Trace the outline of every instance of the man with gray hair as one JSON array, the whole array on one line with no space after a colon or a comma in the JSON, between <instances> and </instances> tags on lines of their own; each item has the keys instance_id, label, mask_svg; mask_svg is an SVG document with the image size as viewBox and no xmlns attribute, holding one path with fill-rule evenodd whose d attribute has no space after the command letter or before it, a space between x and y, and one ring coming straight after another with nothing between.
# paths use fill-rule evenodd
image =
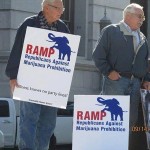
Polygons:
<instances>
[{"instance_id":1,"label":"man with gray hair","mask_svg":"<svg viewBox=\"0 0 150 150\"><path fill-rule=\"evenodd\" d=\"M132 143L132 133L131 129L135 126L138 118L138 109L140 98L140 88L142 83L145 89L150 90L150 75L148 71L148 46L146 38L140 31L140 28L145 18L143 10L143 7L137 4L133 3L125 8L123 12L123 20L117 24L112 24L104 28L102 31L93 53L93 59L97 68L103 76L102 89L102 94L107 95L130 95L130 137L129 144L130 150L133 148L135 150Z\"/></svg>"},{"instance_id":2,"label":"man with gray hair","mask_svg":"<svg viewBox=\"0 0 150 150\"><path fill-rule=\"evenodd\" d=\"M50 138L53 134L56 122L57 110L57 108L41 105L22 101L21 103L20 101L20 135L19 150L48 150ZM11 92L13 93L15 86L18 86L17 79L18 69L22 51L25 34L27 26L46 29L65 33L69 33L69 30L65 24L62 20L60 20L61 15L63 14L64 8L62 0L43 0L42 5L42 11L37 15L26 18L25 20L20 26L17 31L17 32L14 44L10 55L6 69L6 74L10 79L10 84Z\"/></svg>"}]
</instances>

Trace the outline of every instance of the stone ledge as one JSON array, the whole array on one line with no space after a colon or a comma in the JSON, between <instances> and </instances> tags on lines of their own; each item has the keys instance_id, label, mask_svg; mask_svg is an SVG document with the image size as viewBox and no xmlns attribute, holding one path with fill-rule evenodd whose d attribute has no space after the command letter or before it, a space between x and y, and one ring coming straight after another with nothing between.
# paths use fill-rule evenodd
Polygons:
<instances>
[{"instance_id":1,"label":"stone ledge","mask_svg":"<svg viewBox=\"0 0 150 150\"><path fill-rule=\"evenodd\" d=\"M84 58L80 57L77 57L76 66L75 64L75 69L78 70L87 71L98 72L97 68L95 66L93 61L92 60L88 60Z\"/></svg>"},{"instance_id":2,"label":"stone ledge","mask_svg":"<svg viewBox=\"0 0 150 150\"><path fill-rule=\"evenodd\" d=\"M38 13L41 9L41 0L24 0L26 1L20 0L0 0L1 1L0 10L10 10L21 11L25 12Z\"/></svg>"},{"instance_id":3,"label":"stone ledge","mask_svg":"<svg viewBox=\"0 0 150 150\"><path fill-rule=\"evenodd\" d=\"M8 60L10 53L9 51L0 51L0 63L6 63Z\"/></svg>"},{"instance_id":4,"label":"stone ledge","mask_svg":"<svg viewBox=\"0 0 150 150\"><path fill-rule=\"evenodd\" d=\"M82 58L78 57L77 60L75 67L75 70L87 71L98 72L98 71L94 64L92 60L90 61L91 60L86 60ZM9 51L0 51L0 63L7 63L10 53ZM150 57L149 59L149 66L150 64Z\"/></svg>"},{"instance_id":5,"label":"stone ledge","mask_svg":"<svg viewBox=\"0 0 150 150\"><path fill-rule=\"evenodd\" d=\"M92 60L87 60L83 58L79 57L78 57L76 62L75 69L75 70L90 71L94 72L98 72L98 71L95 66ZM8 60L10 53L10 51L0 51L0 63L6 63Z\"/></svg>"}]
</instances>

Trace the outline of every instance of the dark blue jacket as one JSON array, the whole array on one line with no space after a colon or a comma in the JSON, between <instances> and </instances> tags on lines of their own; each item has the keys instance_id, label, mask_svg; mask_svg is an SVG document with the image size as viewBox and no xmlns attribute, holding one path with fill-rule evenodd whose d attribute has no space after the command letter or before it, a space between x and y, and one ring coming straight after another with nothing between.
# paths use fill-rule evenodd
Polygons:
<instances>
[{"instance_id":1,"label":"dark blue jacket","mask_svg":"<svg viewBox=\"0 0 150 150\"><path fill-rule=\"evenodd\" d=\"M17 77L19 66L20 61L22 52L23 45L26 31L27 26L32 27L40 28L40 24L38 15L37 15L30 17L26 19L25 20L20 26L17 31L16 37L15 40L10 56L6 67L6 71L5 71L7 76L11 79L16 79ZM69 29L68 28L62 20L58 20L57 23L57 30L58 32L69 33Z\"/></svg>"},{"instance_id":2,"label":"dark blue jacket","mask_svg":"<svg viewBox=\"0 0 150 150\"><path fill-rule=\"evenodd\" d=\"M137 49L137 53L134 52L133 37L133 35L126 30L124 24L123 26L123 22L118 24L114 24L110 25L103 29L101 36L98 41L95 49L93 53L93 59L95 63L96 66L103 75L107 76L110 72L114 70L118 72L129 72L133 74L135 76L139 78L143 78L148 81L150 81L150 77L148 71L148 45L145 37L140 31L139 33L140 39L140 43Z\"/></svg>"}]
</instances>

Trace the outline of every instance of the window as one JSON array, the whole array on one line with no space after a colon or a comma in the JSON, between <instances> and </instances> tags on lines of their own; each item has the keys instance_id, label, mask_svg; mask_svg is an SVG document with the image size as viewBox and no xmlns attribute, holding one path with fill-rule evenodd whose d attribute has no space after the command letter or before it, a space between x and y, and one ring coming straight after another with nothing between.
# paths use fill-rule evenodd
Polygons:
<instances>
[{"instance_id":1,"label":"window","mask_svg":"<svg viewBox=\"0 0 150 150\"><path fill-rule=\"evenodd\" d=\"M64 3L65 10L61 18L67 25L70 30L70 31L73 35L74 31L74 0L63 0L63 5Z\"/></svg>"},{"instance_id":2,"label":"window","mask_svg":"<svg viewBox=\"0 0 150 150\"><path fill-rule=\"evenodd\" d=\"M143 35L147 36L147 24L148 18L147 20L148 14L147 16L148 12L148 0L130 0L130 3L137 3L141 5L142 7L143 5L143 8L146 19L143 23L143 24L140 29L141 29L141 31L145 34Z\"/></svg>"},{"instance_id":3,"label":"window","mask_svg":"<svg viewBox=\"0 0 150 150\"><path fill-rule=\"evenodd\" d=\"M0 102L0 117L9 117L10 116L9 109L9 105L7 101L3 100L1 101Z\"/></svg>"}]
</instances>

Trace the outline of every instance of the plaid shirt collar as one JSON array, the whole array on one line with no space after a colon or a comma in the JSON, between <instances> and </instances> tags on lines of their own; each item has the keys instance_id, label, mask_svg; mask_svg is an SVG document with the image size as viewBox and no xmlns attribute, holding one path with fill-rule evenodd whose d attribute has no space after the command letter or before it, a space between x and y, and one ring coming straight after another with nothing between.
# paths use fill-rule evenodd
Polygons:
<instances>
[{"instance_id":1,"label":"plaid shirt collar","mask_svg":"<svg viewBox=\"0 0 150 150\"><path fill-rule=\"evenodd\" d=\"M52 30L53 31L57 31L57 22L51 23L53 24L48 24L48 23L44 15L43 14L42 10L38 15L39 20L40 24L40 27L44 29Z\"/></svg>"}]
</instances>

